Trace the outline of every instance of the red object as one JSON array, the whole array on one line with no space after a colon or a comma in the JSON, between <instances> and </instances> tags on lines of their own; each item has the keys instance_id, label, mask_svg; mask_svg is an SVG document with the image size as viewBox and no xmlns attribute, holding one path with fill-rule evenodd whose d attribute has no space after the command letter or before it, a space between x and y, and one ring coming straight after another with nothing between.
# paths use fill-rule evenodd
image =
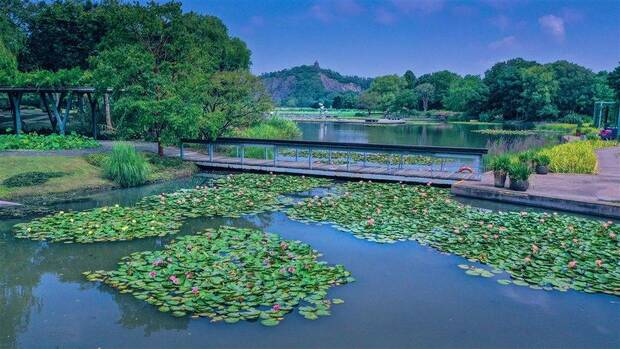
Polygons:
<instances>
[{"instance_id":1,"label":"red object","mask_svg":"<svg viewBox=\"0 0 620 349\"><path fill-rule=\"evenodd\" d=\"M462 166L464 167L459 168L458 173L466 172L473 173L473 169L471 167L467 166Z\"/></svg>"}]
</instances>

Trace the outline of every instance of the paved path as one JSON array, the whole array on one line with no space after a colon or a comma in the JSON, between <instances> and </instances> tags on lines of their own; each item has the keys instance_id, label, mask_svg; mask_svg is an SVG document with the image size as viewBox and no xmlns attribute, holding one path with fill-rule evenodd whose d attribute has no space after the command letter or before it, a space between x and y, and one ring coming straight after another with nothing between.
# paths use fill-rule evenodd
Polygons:
<instances>
[{"instance_id":1,"label":"paved path","mask_svg":"<svg viewBox=\"0 0 620 349\"><path fill-rule=\"evenodd\" d=\"M525 192L517 192L503 188L494 188L493 183L493 172L488 172L483 175L482 181L476 183L470 182L456 183L452 188L452 192L457 195L514 203L592 214L596 214L620 218L620 147L604 148L597 151L598 167L598 173L594 175L564 174L532 175L530 179L530 188Z\"/></svg>"}]
</instances>

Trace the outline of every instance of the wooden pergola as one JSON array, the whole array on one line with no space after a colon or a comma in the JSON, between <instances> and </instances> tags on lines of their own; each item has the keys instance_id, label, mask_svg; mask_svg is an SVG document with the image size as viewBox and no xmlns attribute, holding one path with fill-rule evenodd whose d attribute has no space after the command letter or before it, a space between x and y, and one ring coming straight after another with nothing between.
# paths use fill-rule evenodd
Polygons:
<instances>
[{"instance_id":1,"label":"wooden pergola","mask_svg":"<svg viewBox=\"0 0 620 349\"><path fill-rule=\"evenodd\" d=\"M49 118L53 131L57 132L62 135L65 134L70 112L73 106L74 97L78 97L78 103L81 103L83 97L86 96L90 105L93 138L97 139L97 100L95 94L96 89L93 87L68 87L48 88L26 87L0 87L0 93L6 93L8 96L11 113L13 119L14 129L16 134L22 133L21 105L23 94L30 93L36 94L40 97L42 105ZM112 89L107 89L104 93L110 93Z\"/></svg>"}]
</instances>

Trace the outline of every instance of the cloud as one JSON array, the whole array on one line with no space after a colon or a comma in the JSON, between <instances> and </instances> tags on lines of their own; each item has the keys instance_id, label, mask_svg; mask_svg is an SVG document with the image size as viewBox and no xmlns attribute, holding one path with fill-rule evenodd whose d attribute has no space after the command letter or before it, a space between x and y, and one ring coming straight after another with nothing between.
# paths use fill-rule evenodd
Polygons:
<instances>
[{"instance_id":1,"label":"cloud","mask_svg":"<svg viewBox=\"0 0 620 349\"><path fill-rule=\"evenodd\" d=\"M510 18L504 15L500 15L493 17L490 19L490 23L494 26L502 30L506 29L510 26L511 22Z\"/></svg>"},{"instance_id":2,"label":"cloud","mask_svg":"<svg viewBox=\"0 0 620 349\"><path fill-rule=\"evenodd\" d=\"M376 9L375 14L375 21L381 24L389 25L395 22L397 18L396 17L393 13L382 7L380 7Z\"/></svg>"},{"instance_id":3,"label":"cloud","mask_svg":"<svg viewBox=\"0 0 620 349\"><path fill-rule=\"evenodd\" d=\"M308 11L309 16L323 22L330 22L337 19L356 16L365 11L365 8L359 4L356 0L338 0L334 1L322 1L318 2L309 8Z\"/></svg>"},{"instance_id":4,"label":"cloud","mask_svg":"<svg viewBox=\"0 0 620 349\"><path fill-rule=\"evenodd\" d=\"M552 14L543 16L538 19L539 24L542 30L551 36L558 41L563 41L565 36L565 20L562 18Z\"/></svg>"},{"instance_id":5,"label":"cloud","mask_svg":"<svg viewBox=\"0 0 620 349\"><path fill-rule=\"evenodd\" d=\"M391 0L392 4L398 11L406 14L415 13L420 13L427 14L441 10L444 6L444 0Z\"/></svg>"},{"instance_id":6,"label":"cloud","mask_svg":"<svg viewBox=\"0 0 620 349\"><path fill-rule=\"evenodd\" d=\"M492 42L488 45L489 48L495 50L503 49L507 49L515 47L517 43L517 40L515 36L507 36L499 40Z\"/></svg>"}]
</instances>

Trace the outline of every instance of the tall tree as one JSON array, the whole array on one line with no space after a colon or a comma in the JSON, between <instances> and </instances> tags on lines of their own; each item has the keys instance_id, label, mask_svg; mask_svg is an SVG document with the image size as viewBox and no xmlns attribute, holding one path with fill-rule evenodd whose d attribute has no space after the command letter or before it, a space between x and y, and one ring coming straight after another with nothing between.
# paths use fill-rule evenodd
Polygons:
<instances>
[{"instance_id":1,"label":"tall tree","mask_svg":"<svg viewBox=\"0 0 620 349\"><path fill-rule=\"evenodd\" d=\"M448 109L454 111L464 112L470 115L479 115L484 109L487 103L489 90L479 76L472 75L468 75L461 79L457 80L452 83L443 101L444 106Z\"/></svg>"},{"instance_id":2,"label":"tall tree","mask_svg":"<svg viewBox=\"0 0 620 349\"><path fill-rule=\"evenodd\" d=\"M530 120L534 119L536 120L553 119L557 118L559 111L553 101L558 89L558 84L554 76L553 70L547 66L542 66L538 65L521 70L521 77L523 84L521 95L521 104L518 109L520 118Z\"/></svg>"},{"instance_id":3,"label":"tall tree","mask_svg":"<svg viewBox=\"0 0 620 349\"><path fill-rule=\"evenodd\" d=\"M40 2L28 20L28 32L27 47L20 59L22 68L26 70L42 69L55 71L77 67L84 69L88 67L88 58L96 52L96 48L106 31L106 24L99 15L93 2L88 0L61 0L49 3Z\"/></svg>"},{"instance_id":4,"label":"tall tree","mask_svg":"<svg viewBox=\"0 0 620 349\"><path fill-rule=\"evenodd\" d=\"M433 95L429 101L429 107L436 109L442 109L444 106L442 102L444 97L447 93L449 88L452 83L461 78L458 74L445 70L442 71L434 72L430 74L426 74L421 76L416 80L418 85L426 83L433 85L434 89Z\"/></svg>"},{"instance_id":5,"label":"tall tree","mask_svg":"<svg viewBox=\"0 0 620 349\"><path fill-rule=\"evenodd\" d=\"M405 83L403 79L396 75L389 75L385 76L381 76L374 79L369 89L366 93L372 94L376 96L376 107L385 113L387 113L394 104L397 97L403 88Z\"/></svg>"},{"instance_id":6,"label":"tall tree","mask_svg":"<svg viewBox=\"0 0 620 349\"><path fill-rule=\"evenodd\" d=\"M403 78L405 81L405 87L412 90L414 89L417 81L417 79L415 75L411 70L407 70L404 75Z\"/></svg>"},{"instance_id":7,"label":"tall tree","mask_svg":"<svg viewBox=\"0 0 620 349\"><path fill-rule=\"evenodd\" d=\"M616 96L617 100L619 100L620 102L620 65L619 65L610 73L609 74L607 78L609 86L615 91Z\"/></svg>"},{"instance_id":8,"label":"tall tree","mask_svg":"<svg viewBox=\"0 0 620 349\"><path fill-rule=\"evenodd\" d=\"M419 97L422 102L423 110L427 112L429 105L430 101L434 98L435 92L435 88L432 84L428 83L423 83L416 86L415 91Z\"/></svg>"},{"instance_id":9,"label":"tall tree","mask_svg":"<svg viewBox=\"0 0 620 349\"><path fill-rule=\"evenodd\" d=\"M527 68L537 65L537 63L532 61L527 61L520 58L517 58L503 62L497 63L485 72L484 83L489 87L489 96L487 110L496 113L501 113L505 119L515 119L518 115L518 110L521 105L521 95L523 91L523 84L521 70Z\"/></svg>"},{"instance_id":10,"label":"tall tree","mask_svg":"<svg viewBox=\"0 0 620 349\"><path fill-rule=\"evenodd\" d=\"M573 112L585 114L591 112L593 107L594 95L595 75L591 70L573 63L562 60L547 65L553 73L555 81L557 82L557 88L556 92L552 98L553 102L563 116L564 115Z\"/></svg>"}]
</instances>

